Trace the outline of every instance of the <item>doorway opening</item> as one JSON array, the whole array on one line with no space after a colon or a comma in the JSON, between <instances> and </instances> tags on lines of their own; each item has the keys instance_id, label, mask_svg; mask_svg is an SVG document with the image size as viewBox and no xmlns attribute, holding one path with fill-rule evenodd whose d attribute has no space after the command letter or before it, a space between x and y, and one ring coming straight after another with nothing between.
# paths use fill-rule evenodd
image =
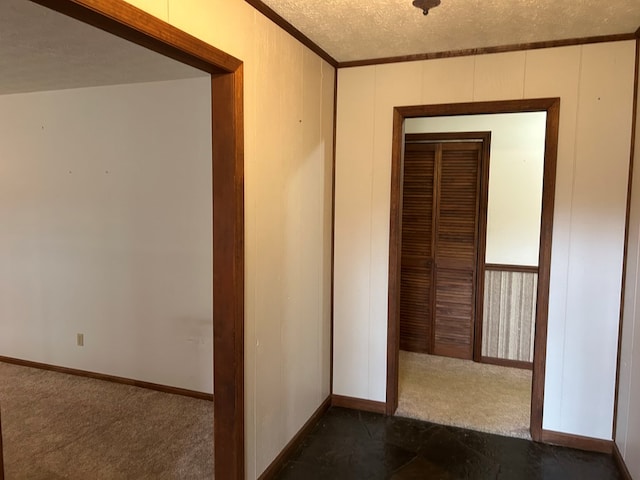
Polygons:
<instances>
[{"instance_id":1,"label":"doorway opening","mask_svg":"<svg viewBox=\"0 0 640 480\"><path fill-rule=\"evenodd\" d=\"M214 440L215 476L221 478L244 478L244 354L243 350L244 262L243 242L244 228L243 189L243 112L242 108L243 70L241 61L146 13L121 0L100 1L90 0L32 0L36 3L208 73L211 77L212 190L213 256L213 328Z\"/></svg>"},{"instance_id":2,"label":"doorway opening","mask_svg":"<svg viewBox=\"0 0 640 480\"><path fill-rule=\"evenodd\" d=\"M535 239L535 261L538 280L533 302L535 321L531 322L529 345L533 347L517 354L528 355L533 370L530 389L531 397L529 429L533 440L539 440L542 429L542 409L544 394L544 369L551 241L559 110L559 99L535 99L529 100L404 107L395 107L394 115L391 200L387 393L386 413L394 414L398 407L398 394L400 350L407 329L400 324L401 312L408 308L403 299L403 267L408 265L405 244L411 249L411 226L406 233L402 223L411 217L411 199L403 194L407 170L412 168L406 161L417 149L408 142L421 139L410 134L417 131L407 126L406 120L423 118L434 121L438 117L455 118L466 116L528 112L544 112L544 156L541 179L541 200L538 212L539 234ZM427 351L490 363L502 363L492 359L485 340L483 344L483 318L485 274L491 274L493 265L486 262L487 216L487 198L492 195L489 191L488 150L486 155L476 157L478 172L470 176L470 166L451 170L449 184L450 205L440 212L438 186L445 178L434 180L434 210L430 219L432 264L423 259L423 264L432 281L428 288L432 297L427 313L431 327ZM510 352L501 352L506 365L523 367L527 362L509 358ZM453 188L466 182L469 186L475 183L475 191L462 194ZM439 219L441 215L452 225L448 233L439 231ZM444 268L444 281L439 285L437 273L439 262ZM467 213L461 212L461 204L467 205ZM409 213L403 210L408 200ZM443 140L455 139L457 133ZM442 174L435 168L435 178ZM422 146L422 150L438 148ZM428 144L426 136L421 142ZM440 246L440 236L445 242Z\"/></svg>"}]
</instances>

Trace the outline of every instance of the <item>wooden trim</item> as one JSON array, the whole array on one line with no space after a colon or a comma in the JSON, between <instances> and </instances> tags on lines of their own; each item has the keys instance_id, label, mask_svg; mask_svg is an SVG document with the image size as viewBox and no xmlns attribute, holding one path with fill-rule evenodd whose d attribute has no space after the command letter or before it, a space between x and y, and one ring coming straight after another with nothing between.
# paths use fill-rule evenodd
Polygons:
<instances>
[{"instance_id":1,"label":"wooden trim","mask_svg":"<svg viewBox=\"0 0 640 480\"><path fill-rule=\"evenodd\" d=\"M395 107L403 120L408 118L467 115L483 114L533 112L547 111L560 99L554 98L539 98L535 99L473 102L408 106Z\"/></svg>"},{"instance_id":2,"label":"wooden trim","mask_svg":"<svg viewBox=\"0 0 640 480\"><path fill-rule=\"evenodd\" d=\"M635 32L635 37L638 39L640 39L640 26Z\"/></svg>"},{"instance_id":3,"label":"wooden trim","mask_svg":"<svg viewBox=\"0 0 640 480\"><path fill-rule=\"evenodd\" d=\"M213 183L213 263L214 373L214 405L215 478L244 479L245 462L244 455L244 227L244 161L243 104L243 67L241 66L231 75L212 75L212 95Z\"/></svg>"},{"instance_id":4,"label":"wooden trim","mask_svg":"<svg viewBox=\"0 0 640 480\"><path fill-rule=\"evenodd\" d=\"M612 454L614 442L611 440L606 440L558 432L543 429L541 432L541 437L539 441L543 443L560 446L572 448L585 451L595 452L608 454Z\"/></svg>"},{"instance_id":5,"label":"wooden trim","mask_svg":"<svg viewBox=\"0 0 640 480\"><path fill-rule=\"evenodd\" d=\"M480 177L478 224L477 253L476 268L476 295L474 323L473 358L476 361L482 354L483 310L484 300L485 267L486 249L487 223L489 180L490 159L491 145L491 132L487 132L487 137L483 143L481 179Z\"/></svg>"},{"instance_id":6,"label":"wooden trim","mask_svg":"<svg viewBox=\"0 0 640 480\"><path fill-rule=\"evenodd\" d=\"M485 264L485 270L494 271L514 272L525 273L533 273L537 274L539 270L537 266L516 265L508 264Z\"/></svg>"},{"instance_id":7,"label":"wooden trim","mask_svg":"<svg viewBox=\"0 0 640 480\"><path fill-rule=\"evenodd\" d=\"M541 437L543 416L545 379L549 292L554 209L559 125L560 99L556 97L548 106L547 110L542 201L537 293L535 327L531 413L531 434L533 440L537 440Z\"/></svg>"},{"instance_id":8,"label":"wooden trim","mask_svg":"<svg viewBox=\"0 0 640 480\"><path fill-rule=\"evenodd\" d=\"M612 454L615 462L617 466L623 480L633 480L631 475L626 464L617 444L613 441L613 450Z\"/></svg>"},{"instance_id":9,"label":"wooden trim","mask_svg":"<svg viewBox=\"0 0 640 480\"><path fill-rule=\"evenodd\" d=\"M287 444L281 452L258 478L258 480L269 480L275 478L295 452L305 438L313 429L317 425L321 418L328 410L331 406L332 401L332 397L328 396L325 400L312 415L296 434Z\"/></svg>"},{"instance_id":10,"label":"wooden trim","mask_svg":"<svg viewBox=\"0 0 640 480\"><path fill-rule=\"evenodd\" d=\"M516 44L488 47L465 49L418 54L401 56L367 59L352 61L338 62L338 68L345 68L407 62L456 57L481 55L548 48L580 45L631 40L635 38L638 32L634 33L586 37L560 40Z\"/></svg>"},{"instance_id":11,"label":"wooden trim","mask_svg":"<svg viewBox=\"0 0 640 480\"><path fill-rule=\"evenodd\" d=\"M337 68L339 64L333 57L284 18L261 0L244 0L249 4L276 24L331 65L335 68Z\"/></svg>"},{"instance_id":12,"label":"wooden trim","mask_svg":"<svg viewBox=\"0 0 640 480\"><path fill-rule=\"evenodd\" d=\"M386 415L393 415L397 409L398 403L399 344L400 288L402 229L403 173L404 141L404 117L397 106L393 113L391 186L390 207L390 229L388 287L388 321L387 344L387 374L386 397Z\"/></svg>"},{"instance_id":13,"label":"wooden trim","mask_svg":"<svg viewBox=\"0 0 640 480\"><path fill-rule=\"evenodd\" d=\"M637 132L638 103L640 68L640 37L636 42L633 105L631 132L630 159L629 163L625 225L625 231L623 253L622 274L620 304L618 334L618 338L614 402L613 425L613 438L616 439L620 376L622 345L623 340L624 312L626 289L627 263L628 255L629 231L633 177L634 165L636 132Z\"/></svg>"},{"instance_id":14,"label":"wooden trim","mask_svg":"<svg viewBox=\"0 0 640 480\"><path fill-rule=\"evenodd\" d=\"M214 393L214 436L215 478L244 479L244 353L243 349L244 299L244 209L243 176L244 154L243 120L243 69L241 61L121 0L35 0L35 2L94 26L120 37L212 74L212 128L213 150L212 160L213 182L213 253Z\"/></svg>"},{"instance_id":15,"label":"wooden trim","mask_svg":"<svg viewBox=\"0 0 640 480\"><path fill-rule=\"evenodd\" d=\"M427 133L418 133L406 134L404 139L405 143L440 143L447 142L470 141L483 142L490 141L491 132L449 132Z\"/></svg>"},{"instance_id":16,"label":"wooden trim","mask_svg":"<svg viewBox=\"0 0 640 480\"><path fill-rule=\"evenodd\" d=\"M538 283L533 371L531 412L531 433L534 440L540 441L542 430L542 412L544 401L544 390L551 249L558 136L560 98L542 98L521 100L399 107L395 107L393 120L390 213L389 274L387 352L387 385L386 414L393 414L397 408L398 396L399 316L400 263L402 197L402 162L404 143L404 122L406 118L478 114L507 113L534 111L547 111L543 185Z\"/></svg>"},{"instance_id":17,"label":"wooden trim","mask_svg":"<svg viewBox=\"0 0 640 480\"><path fill-rule=\"evenodd\" d=\"M498 358L484 356L480 356L478 360L481 364L482 363L500 366L530 370L533 370L533 363L531 362Z\"/></svg>"},{"instance_id":18,"label":"wooden trim","mask_svg":"<svg viewBox=\"0 0 640 480\"><path fill-rule=\"evenodd\" d=\"M331 407L339 407L369 412L384 414L387 412L387 405L385 402L381 402L358 398L338 395L333 394L331 397Z\"/></svg>"},{"instance_id":19,"label":"wooden trim","mask_svg":"<svg viewBox=\"0 0 640 480\"><path fill-rule=\"evenodd\" d=\"M153 390L165 393L185 396L202 400L214 401L214 396L212 394L176 387L169 386L117 376L78 369L47 364L38 362L14 358L10 357L0 356L0 362L26 367L33 368L65 374L88 378Z\"/></svg>"},{"instance_id":20,"label":"wooden trim","mask_svg":"<svg viewBox=\"0 0 640 480\"><path fill-rule=\"evenodd\" d=\"M30 0L36 3L49 8L86 23L181 62L210 73L234 72L242 63L240 60L165 22L122 0Z\"/></svg>"}]
</instances>

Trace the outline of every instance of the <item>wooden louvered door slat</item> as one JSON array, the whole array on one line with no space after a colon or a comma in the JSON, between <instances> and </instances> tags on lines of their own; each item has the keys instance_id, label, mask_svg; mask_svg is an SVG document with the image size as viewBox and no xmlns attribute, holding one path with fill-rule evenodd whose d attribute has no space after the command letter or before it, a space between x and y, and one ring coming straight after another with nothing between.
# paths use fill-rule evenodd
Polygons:
<instances>
[{"instance_id":1,"label":"wooden louvered door slat","mask_svg":"<svg viewBox=\"0 0 640 480\"><path fill-rule=\"evenodd\" d=\"M432 326L432 278L433 250L432 246L434 173L436 148L434 144L408 144L405 150L402 225L402 242L400 304L400 348L404 350L423 353L429 353L431 349Z\"/></svg>"},{"instance_id":2,"label":"wooden louvered door slat","mask_svg":"<svg viewBox=\"0 0 640 480\"><path fill-rule=\"evenodd\" d=\"M407 142L405 146L403 184L402 229L400 295L400 349L468 359L473 358L473 341L475 305L479 187L482 142L467 142L415 143Z\"/></svg>"},{"instance_id":3,"label":"wooden louvered door slat","mask_svg":"<svg viewBox=\"0 0 640 480\"><path fill-rule=\"evenodd\" d=\"M434 274L435 298L433 336L433 354L469 359L473 359L473 339L475 312L475 290L477 246L479 181L479 172L482 144L477 142L442 143L442 155L438 157L436 164L439 180L437 187L437 197L438 207L435 231L435 265Z\"/></svg>"}]
</instances>

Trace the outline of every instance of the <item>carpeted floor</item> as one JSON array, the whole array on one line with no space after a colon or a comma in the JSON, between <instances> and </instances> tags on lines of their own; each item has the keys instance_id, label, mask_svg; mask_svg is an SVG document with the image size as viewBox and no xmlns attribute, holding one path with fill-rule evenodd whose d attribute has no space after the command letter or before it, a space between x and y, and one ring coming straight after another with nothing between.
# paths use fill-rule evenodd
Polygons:
<instances>
[{"instance_id":1,"label":"carpeted floor","mask_svg":"<svg viewBox=\"0 0 640 480\"><path fill-rule=\"evenodd\" d=\"M396 415L427 421L443 425L448 425L507 436L530 439L529 429L531 396L531 371L472 362L468 361L401 351L400 356L399 383L399 404Z\"/></svg>"},{"instance_id":2,"label":"carpeted floor","mask_svg":"<svg viewBox=\"0 0 640 480\"><path fill-rule=\"evenodd\" d=\"M213 479L213 402L107 382L24 367L0 363L0 399L6 480L109 479Z\"/></svg>"}]
</instances>

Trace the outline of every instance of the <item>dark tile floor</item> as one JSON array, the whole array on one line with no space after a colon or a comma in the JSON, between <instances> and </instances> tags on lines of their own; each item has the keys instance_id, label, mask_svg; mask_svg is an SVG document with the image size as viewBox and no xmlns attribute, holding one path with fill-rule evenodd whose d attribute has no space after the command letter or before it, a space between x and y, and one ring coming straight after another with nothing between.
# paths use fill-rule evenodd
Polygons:
<instances>
[{"instance_id":1,"label":"dark tile floor","mask_svg":"<svg viewBox=\"0 0 640 480\"><path fill-rule=\"evenodd\" d=\"M499 436L396 417L386 417L381 415L333 407L323 417L276 478L313 480L370 479L406 480L410 479L475 480L488 479L521 480L535 479L582 480L622 479L611 456L540 444L524 440Z\"/></svg>"}]
</instances>

